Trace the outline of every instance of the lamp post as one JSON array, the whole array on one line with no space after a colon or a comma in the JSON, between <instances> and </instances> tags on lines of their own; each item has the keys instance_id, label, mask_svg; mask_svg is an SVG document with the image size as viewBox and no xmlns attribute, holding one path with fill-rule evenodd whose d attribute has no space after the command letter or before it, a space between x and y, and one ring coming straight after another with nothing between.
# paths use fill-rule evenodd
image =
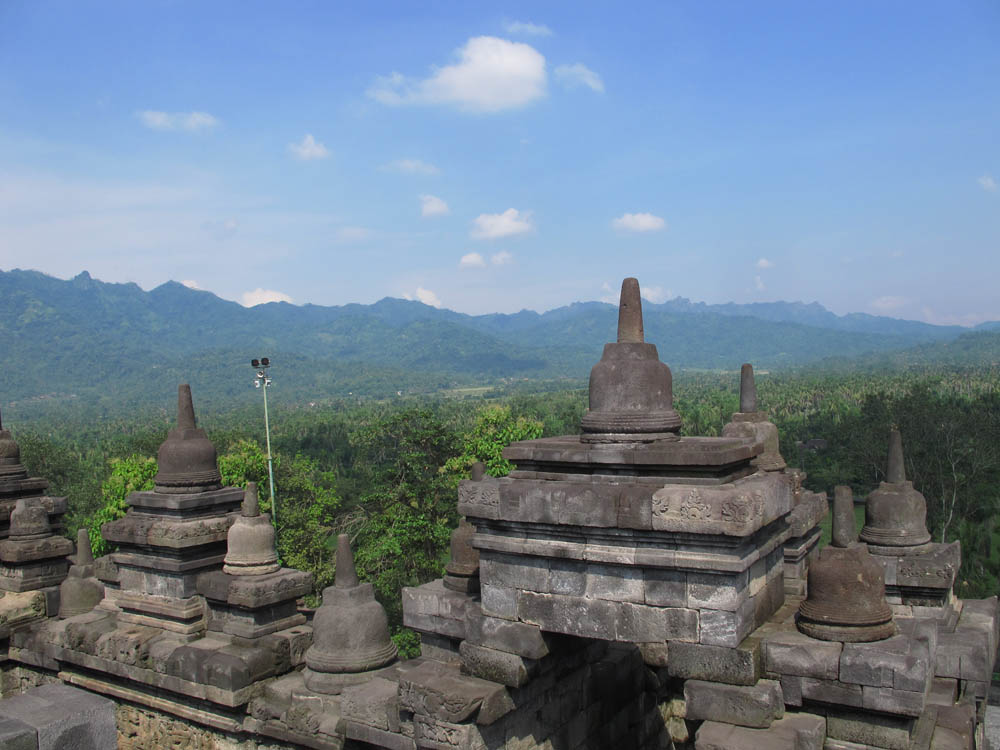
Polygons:
<instances>
[{"instance_id":1,"label":"lamp post","mask_svg":"<svg viewBox=\"0 0 1000 750\"><path fill-rule=\"evenodd\" d=\"M255 387L263 391L266 444L270 493L272 508L272 516L276 531L277 529L277 502L274 487L273 469L269 429L269 422L267 398L267 390L271 384L271 379L268 374L270 363L269 358L263 357L259 359L252 359L251 364L256 370Z\"/></svg>"}]
</instances>

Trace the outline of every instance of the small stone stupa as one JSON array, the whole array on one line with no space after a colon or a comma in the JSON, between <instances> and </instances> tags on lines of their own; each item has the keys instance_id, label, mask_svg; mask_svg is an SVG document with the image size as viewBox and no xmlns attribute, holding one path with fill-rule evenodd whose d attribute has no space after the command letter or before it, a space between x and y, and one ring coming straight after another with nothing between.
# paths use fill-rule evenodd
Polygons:
<instances>
[{"instance_id":1,"label":"small stone stupa","mask_svg":"<svg viewBox=\"0 0 1000 750\"><path fill-rule=\"evenodd\" d=\"M766 412L758 411L756 386L752 364L746 363L741 366L740 391L740 410L732 415L730 423L725 425L721 434L725 437L750 437L763 446L763 451L751 463L758 468L767 471L779 471L785 469L786 463L780 452L777 426L770 422Z\"/></svg>"},{"instance_id":2,"label":"small stone stupa","mask_svg":"<svg viewBox=\"0 0 1000 750\"><path fill-rule=\"evenodd\" d=\"M886 479L868 497L866 503L866 522L860 536L861 540L875 546L872 551L896 555L915 554L925 550L930 538L926 525L926 499L906 478L901 435L898 429L893 429L890 434L888 464Z\"/></svg>"},{"instance_id":3,"label":"small stone stupa","mask_svg":"<svg viewBox=\"0 0 1000 750\"><path fill-rule=\"evenodd\" d=\"M297 599L312 591L312 574L303 571L280 567L275 545L275 531L268 513L260 513L256 483L248 481L241 514L228 531L227 552L222 570L202 574L198 580L198 590L207 598L210 618L208 629L243 638L252 639L304 624L307 618L297 610Z\"/></svg>"},{"instance_id":4,"label":"small stone stupa","mask_svg":"<svg viewBox=\"0 0 1000 750\"><path fill-rule=\"evenodd\" d=\"M883 568L868 551L866 546L855 541L853 507L848 514L843 508L844 494L839 486L835 495L834 524L831 545L820 550L819 558L808 569L808 596L799 606L797 625L802 633L821 640L847 642L867 642L885 639L895 634L896 630L891 609L886 600Z\"/></svg>"},{"instance_id":5,"label":"small stone stupa","mask_svg":"<svg viewBox=\"0 0 1000 750\"><path fill-rule=\"evenodd\" d=\"M120 610L118 620L164 629L189 638L199 637L206 629L204 600L198 594L196 583L199 574L219 567L224 562L228 529L236 519L243 497L243 489L222 486L215 448L196 423L190 387L183 383L178 390L178 426L170 431L158 454L158 472L154 479L154 491L133 492L126 501L130 507L125 517L102 526L103 538L120 546L112 558L118 569L120 589L107 588L106 594Z\"/></svg>"},{"instance_id":6,"label":"small stone stupa","mask_svg":"<svg viewBox=\"0 0 1000 750\"><path fill-rule=\"evenodd\" d=\"M465 593L475 593L479 591L479 552L470 544L476 528L462 515L458 526L452 533L450 543L450 559L446 567L446 574L443 579L443 585L450 590ZM470 477L473 482L482 482L485 476L485 465L481 462L475 462L471 468Z\"/></svg>"},{"instance_id":7,"label":"small stone stupa","mask_svg":"<svg viewBox=\"0 0 1000 750\"><path fill-rule=\"evenodd\" d=\"M387 617L383 607L376 601L371 583L360 583L357 575L348 536L342 533L338 538L336 558L335 584L324 589L322 606L316 611L313 621L313 643L305 654L306 668L304 672L305 685L312 691L325 694L339 694L345 686L361 683L373 678L382 668L390 666L397 658L397 650L389 635Z\"/></svg>"},{"instance_id":8,"label":"small stone stupa","mask_svg":"<svg viewBox=\"0 0 1000 750\"><path fill-rule=\"evenodd\" d=\"M668 366L660 361L656 346L645 342L639 283L636 278L626 278L622 284L619 313L617 342L606 344L600 361L591 369L589 391L589 409L581 421L581 440L586 443L615 443L648 442L659 440L677 440L682 420L673 407L672 375Z\"/></svg>"},{"instance_id":9,"label":"small stone stupa","mask_svg":"<svg viewBox=\"0 0 1000 750\"><path fill-rule=\"evenodd\" d=\"M22 592L58 586L67 575L69 563L65 556L73 552L73 546L69 540L54 534L50 525L47 511L40 498L20 498L10 516L9 537L0 542L0 590Z\"/></svg>"},{"instance_id":10,"label":"small stone stupa","mask_svg":"<svg viewBox=\"0 0 1000 750\"><path fill-rule=\"evenodd\" d=\"M94 559L92 553L89 534L85 527L78 530L75 562L69 569L68 577L60 584L60 598L59 617L63 619L92 611L104 598L104 585L96 578Z\"/></svg>"},{"instance_id":11,"label":"small stone stupa","mask_svg":"<svg viewBox=\"0 0 1000 750\"><path fill-rule=\"evenodd\" d=\"M9 430L4 429L0 415L0 539L6 538L9 533L9 518L19 500L23 498L38 498L46 511L53 534L58 534L63 530L62 518L66 511L66 497L46 497L44 493L49 483L41 477L29 477L26 469L21 462L20 448Z\"/></svg>"}]
</instances>

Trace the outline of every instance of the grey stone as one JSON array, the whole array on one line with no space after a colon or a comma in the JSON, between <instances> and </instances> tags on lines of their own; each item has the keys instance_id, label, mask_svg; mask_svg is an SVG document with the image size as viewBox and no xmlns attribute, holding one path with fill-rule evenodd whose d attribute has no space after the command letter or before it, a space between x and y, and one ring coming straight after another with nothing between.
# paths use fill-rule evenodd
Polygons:
<instances>
[{"instance_id":1,"label":"grey stone","mask_svg":"<svg viewBox=\"0 0 1000 750\"><path fill-rule=\"evenodd\" d=\"M754 607L756 602L751 598L746 600L739 610L733 612L718 610L699 610L700 642L704 644L731 647L736 647L754 628Z\"/></svg>"},{"instance_id":2,"label":"grey stone","mask_svg":"<svg viewBox=\"0 0 1000 750\"><path fill-rule=\"evenodd\" d=\"M254 576L277 572L279 565L275 545L275 530L269 514L261 514L259 509L256 482L248 482L245 492L242 514L238 517L229 529L227 537L227 552L224 562L223 571L228 574L239 576Z\"/></svg>"},{"instance_id":3,"label":"grey stone","mask_svg":"<svg viewBox=\"0 0 1000 750\"><path fill-rule=\"evenodd\" d=\"M50 684L39 687L17 696L0 701L0 716L19 721L34 728L37 733L37 750L106 750L117 746L117 732L115 722L115 705L113 701L64 684Z\"/></svg>"},{"instance_id":4,"label":"grey stone","mask_svg":"<svg viewBox=\"0 0 1000 750\"><path fill-rule=\"evenodd\" d=\"M860 534L860 540L879 547L902 548L911 548L925 544L931 540L926 527L926 499L906 480L901 437L898 429L893 429L890 434L888 467L885 481L866 498L866 522Z\"/></svg>"},{"instance_id":5,"label":"grey stone","mask_svg":"<svg viewBox=\"0 0 1000 750\"><path fill-rule=\"evenodd\" d=\"M764 655L764 664L766 671L782 675L794 675L829 680L837 680L840 673L841 652L844 645L838 642L821 641L809 637L796 631L781 631L765 637L763 645Z\"/></svg>"},{"instance_id":6,"label":"grey stone","mask_svg":"<svg viewBox=\"0 0 1000 750\"><path fill-rule=\"evenodd\" d=\"M799 677L799 691L802 698L806 700L842 706L860 708L863 703L863 694L861 685L843 683L839 681Z\"/></svg>"},{"instance_id":7,"label":"grey stone","mask_svg":"<svg viewBox=\"0 0 1000 750\"><path fill-rule=\"evenodd\" d=\"M748 596L756 592L748 588L748 571L735 574L713 574L692 572L687 575L688 591L688 607L695 609L714 609L736 611L744 602ZM764 560L759 560L751 569L759 564L761 569L761 587L763 583Z\"/></svg>"},{"instance_id":8,"label":"grey stone","mask_svg":"<svg viewBox=\"0 0 1000 750\"><path fill-rule=\"evenodd\" d=\"M925 694L921 692L898 690L888 687L862 686L862 707L869 710L885 713L916 717L920 716L925 706Z\"/></svg>"},{"instance_id":9,"label":"grey stone","mask_svg":"<svg viewBox=\"0 0 1000 750\"><path fill-rule=\"evenodd\" d=\"M518 618L518 599L517 592L514 588L492 585L481 581L481 600L482 611L488 615L513 620Z\"/></svg>"},{"instance_id":10,"label":"grey stone","mask_svg":"<svg viewBox=\"0 0 1000 750\"><path fill-rule=\"evenodd\" d=\"M641 572L635 569L618 566L588 565L584 595L589 598L603 599L612 601L644 603L644 587Z\"/></svg>"},{"instance_id":11,"label":"grey stone","mask_svg":"<svg viewBox=\"0 0 1000 750\"><path fill-rule=\"evenodd\" d=\"M673 677L711 681L739 685L755 685L761 675L761 645L759 640L748 638L740 646L733 648L675 641L669 644L669 655L666 665L669 675Z\"/></svg>"},{"instance_id":12,"label":"grey stone","mask_svg":"<svg viewBox=\"0 0 1000 750\"><path fill-rule=\"evenodd\" d=\"M835 487L833 512L831 544L838 547L848 547L857 541L857 532L853 493L849 486L839 485Z\"/></svg>"},{"instance_id":13,"label":"grey stone","mask_svg":"<svg viewBox=\"0 0 1000 750\"><path fill-rule=\"evenodd\" d=\"M389 636L387 617L383 608L375 599L371 584L358 582L348 536L343 534L338 536L337 561L334 584L323 591L323 603L313 618L314 641L305 654L306 664L313 673L353 674L376 671L397 659L397 650ZM307 676L307 685L322 692L321 681L312 680Z\"/></svg>"},{"instance_id":14,"label":"grey stone","mask_svg":"<svg viewBox=\"0 0 1000 750\"><path fill-rule=\"evenodd\" d=\"M0 723L0 747L4 750L37 750L38 745L36 728L19 720L11 718L1 718Z\"/></svg>"},{"instance_id":15,"label":"grey stone","mask_svg":"<svg viewBox=\"0 0 1000 750\"><path fill-rule=\"evenodd\" d=\"M476 645L480 645L534 659L544 658L549 652L549 647L545 636L537 625L530 624L491 617L470 609L466 624L468 641Z\"/></svg>"},{"instance_id":16,"label":"grey stone","mask_svg":"<svg viewBox=\"0 0 1000 750\"><path fill-rule=\"evenodd\" d=\"M892 750L907 750L910 746L910 738L914 723L914 719L869 713L828 711L827 716L827 733L830 738Z\"/></svg>"},{"instance_id":17,"label":"grey stone","mask_svg":"<svg viewBox=\"0 0 1000 750\"><path fill-rule=\"evenodd\" d=\"M901 634L877 643L849 643L844 645L840 663L840 681L876 687L887 687L923 693L928 687L932 675L930 654L926 643Z\"/></svg>"},{"instance_id":18,"label":"grey stone","mask_svg":"<svg viewBox=\"0 0 1000 750\"><path fill-rule=\"evenodd\" d=\"M736 686L697 680L687 680L684 685L684 695L686 706L686 717L690 720L710 720L748 727L765 728L784 714L784 702L779 682L771 680L762 680L753 686Z\"/></svg>"},{"instance_id":19,"label":"grey stone","mask_svg":"<svg viewBox=\"0 0 1000 750\"><path fill-rule=\"evenodd\" d=\"M688 574L683 571L664 569L646 569L644 573L645 579L644 584L645 602L649 605L671 607L688 607Z\"/></svg>"},{"instance_id":20,"label":"grey stone","mask_svg":"<svg viewBox=\"0 0 1000 750\"><path fill-rule=\"evenodd\" d=\"M464 669L470 674L483 679L511 687L523 687L537 671L537 662L516 655L463 641L460 646L460 652Z\"/></svg>"},{"instance_id":21,"label":"grey stone","mask_svg":"<svg viewBox=\"0 0 1000 750\"><path fill-rule=\"evenodd\" d=\"M823 717L804 713L796 713L777 720L767 729L757 729L742 727L716 721L706 721L700 726L695 739L695 750L811 750L823 750L826 733L826 722Z\"/></svg>"}]
</instances>

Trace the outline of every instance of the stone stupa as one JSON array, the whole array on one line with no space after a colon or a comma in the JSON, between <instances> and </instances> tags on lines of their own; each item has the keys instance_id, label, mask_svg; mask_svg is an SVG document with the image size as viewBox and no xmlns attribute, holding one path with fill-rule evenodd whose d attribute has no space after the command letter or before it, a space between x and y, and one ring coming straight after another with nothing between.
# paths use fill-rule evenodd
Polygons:
<instances>
[{"instance_id":1,"label":"stone stupa","mask_svg":"<svg viewBox=\"0 0 1000 750\"><path fill-rule=\"evenodd\" d=\"M304 672L305 685L312 691L325 694L339 694L345 686L357 684L371 679L396 660L397 650L389 635L387 616L382 605L376 601L371 583L358 581L348 535L339 534L336 558L335 584L323 590L323 602L313 618L313 643L305 654L306 668Z\"/></svg>"}]
</instances>

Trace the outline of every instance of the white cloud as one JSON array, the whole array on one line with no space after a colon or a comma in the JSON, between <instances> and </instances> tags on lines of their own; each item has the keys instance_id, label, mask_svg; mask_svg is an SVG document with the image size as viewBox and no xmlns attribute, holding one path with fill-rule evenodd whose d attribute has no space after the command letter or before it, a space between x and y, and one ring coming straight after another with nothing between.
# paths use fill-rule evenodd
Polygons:
<instances>
[{"instance_id":1,"label":"white cloud","mask_svg":"<svg viewBox=\"0 0 1000 750\"><path fill-rule=\"evenodd\" d=\"M613 226L618 229L635 232L647 232L663 230L666 226L666 222L660 217L647 213L637 213L633 214L627 213L622 216L613 220Z\"/></svg>"},{"instance_id":2,"label":"white cloud","mask_svg":"<svg viewBox=\"0 0 1000 750\"><path fill-rule=\"evenodd\" d=\"M598 93L604 93L604 85L600 76L580 62L572 65L561 65L556 67L554 71L555 77L558 81L569 88L576 88L580 86L585 86Z\"/></svg>"},{"instance_id":3,"label":"white cloud","mask_svg":"<svg viewBox=\"0 0 1000 750\"><path fill-rule=\"evenodd\" d=\"M442 307L442 302L433 291L418 286L414 294L404 293L403 298L409 300L416 300L433 307L438 308Z\"/></svg>"},{"instance_id":4,"label":"white cloud","mask_svg":"<svg viewBox=\"0 0 1000 750\"><path fill-rule=\"evenodd\" d=\"M197 290L201 289L197 281L193 280L184 280L180 283L184 286L190 289Z\"/></svg>"},{"instance_id":5,"label":"white cloud","mask_svg":"<svg viewBox=\"0 0 1000 750\"><path fill-rule=\"evenodd\" d=\"M906 304L907 300L903 297L897 296L885 295L874 300L869 304L873 308L882 311L888 311L896 309Z\"/></svg>"},{"instance_id":6,"label":"white cloud","mask_svg":"<svg viewBox=\"0 0 1000 750\"><path fill-rule=\"evenodd\" d=\"M658 304L664 302L671 294L670 290L664 290L662 286L643 286L640 290L641 297L652 303Z\"/></svg>"},{"instance_id":7,"label":"white cloud","mask_svg":"<svg viewBox=\"0 0 1000 750\"><path fill-rule=\"evenodd\" d=\"M512 254L506 251L501 251L491 256L491 263L494 265L505 265L510 263L514 260Z\"/></svg>"},{"instance_id":8,"label":"white cloud","mask_svg":"<svg viewBox=\"0 0 1000 750\"><path fill-rule=\"evenodd\" d=\"M432 195L420 195L421 205L421 216L426 217L442 216L449 214L450 210L446 202L440 198Z\"/></svg>"},{"instance_id":9,"label":"white cloud","mask_svg":"<svg viewBox=\"0 0 1000 750\"><path fill-rule=\"evenodd\" d=\"M292 303L293 301L291 297L281 292L273 290L267 290L262 288L258 288L252 291L243 292L240 302L244 307L251 307L272 302L283 302Z\"/></svg>"},{"instance_id":10,"label":"white cloud","mask_svg":"<svg viewBox=\"0 0 1000 750\"><path fill-rule=\"evenodd\" d=\"M762 291L766 288L761 276L757 274L754 278L755 287L758 291Z\"/></svg>"},{"instance_id":11,"label":"white cloud","mask_svg":"<svg viewBox=\"0 0 1000 750\"><path fill-rule=\"evenodd\" d=\"M409 174L434 175L440 172L439 168L432 164L418 159L403 158L389 163L382 166L381 170Z\"/></svg>"},{"instance_id":12,"label":"white cloud","mask_svg":"<svg viewBox=\"0 0 1000 750\"><path fill-rule=\"evenodd\" d=\"M163 131L178 131L197 132L211 129L218 126L221 122L214 115L199 111L170 113L156 110L147 110L137 113L139 118L145 126L151 129Z\"/></svg>"},{"instance_id":13,"label":"white cloud","mask_svg":"<svg viewBox=\"0 0 1000 750\"><path fill-rule=\"evenodd\" d=\"M337 230L337 239L343 242L353 242L367 240L371 235L371 231L365 227L353 226L345 226Z\"/></svg>"},{"instance_id":14,"label":"white cloud","mask_svg":"<svg viewBox=\"0 0 1000 750\"><path fill-rule=\"evenodd\" d=\"M504 25L505 30L512 34L517 34L546 37L553 35L551 29L543 24L536 24L531 22L511 21Z\"/></svg>"},{"instance_id":15,"label":"white cloud","mask_svg":"<svg viewBox=\"0 0 1000 750\"><path fill-rule=\"evenodd\" d=\"M774 263L768 259L761 257L756 263L756 267L759 269L768 269L773 267Z\"/></svg>"},{"instance_id":16,"label":"white cloud","mask_svg":"<svg viewBox=\"0 0 1000 750\"><path fill-rule=\"evenodd\" d=\"M330 154L327 148L310 134L306 134L300 142L296 143L290 143L287 148L295 158L304 161L322 159L328 158Z\"/></svg>"},{"instance_id":17,"label":"white cloud","mask_svg":"<svg viewBox=\"0 0 1000 750\"><path fill-rule=\"evenodd\" d=\"M890 257L896 259L903 257L905 254L903 250L895 250L890 253Z\"/></svg>"},{"instance_id":18,"label":"white cloud","mask_svg":"<svg viewBox=\"0 0 1000 750\"><path fill-rule=\"evenodd\" d=\"M475 252L471 252L462 256L458 265L463 268L480 268L486 266L486 262L483 256L479 253Z\"/></svg>"},{"instance_id":19,"label":"white cloud","mask_svg":"<svg viewBox=\"0 0 1000 750\"><path fill-rule=\"evenodd\" d=\"M983 190L990 192L997 191L997 182L991 175L983 175L977 180Z\"/></svg>"},{"instance_id":20,"label":"white cloud","mask_svg":"<svg viewBox=\"0 0 1000 750\"><path fill-rule=\"evenodd\" d=\"M511 208L499 214L482 214L473 220L473 229L470 236L477 239L495 239L529 232L534 228L531 222L531 212L520 212L513 208Z\"/></svg>"},{"instance_id":21,"label":"white cloud","mask_svg":"<svg viewBox=\"0 0 1000 750\"><path fill-rule=\"evenodd\" d=\"M477 112L495 112L522 107L545 96L547 81L544 56L529 45L489 36L472 37L457 53L458 60L455 64L434 68L430 76L421 80L412 79L395 72L386 77L380 77L368 91L370 97L386 105L439 104L454 105L463 110Z\"/></svg>"}]
</instances>

